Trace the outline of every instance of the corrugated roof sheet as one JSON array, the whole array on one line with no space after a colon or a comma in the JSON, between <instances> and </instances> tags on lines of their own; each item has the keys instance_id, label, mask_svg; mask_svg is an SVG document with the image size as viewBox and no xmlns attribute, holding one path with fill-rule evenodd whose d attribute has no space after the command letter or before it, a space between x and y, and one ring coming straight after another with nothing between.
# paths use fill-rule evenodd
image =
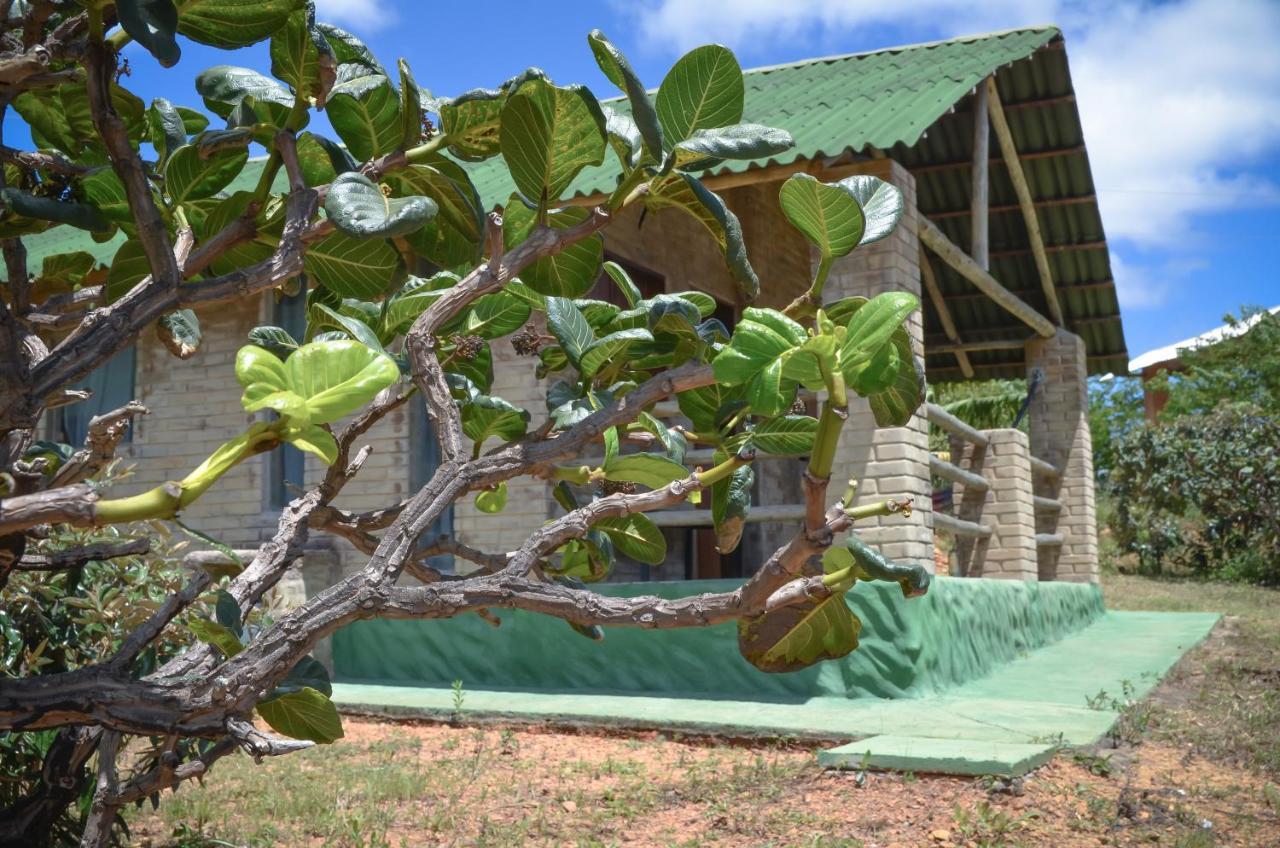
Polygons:
<instances>
[{"instance_id":1,"label":"corrugated roof sheet","mask_svg":"<svg viewBox=\"0 0 1280 848\"><path fill-rule=\"evenodd\" d=\"M780 127L794 134L796 147L774 159L730 163L713 171L720 174L880 149L908 168L917 180L917 206L958 245L968 250L973 123L968 107L974 87L994 73L1039 216L1067 327L1085 340L1091 373L1124 372L1128 359L1106 245L1062 39L1057 27L1042 26L747 70L744 120ZM1043 314L1049 315L1014 192L1003 166L995 161L990 176L991 274ZM934 268L964 342L1027 338L1031 331L935 258ZM115 249L92 243L87 234L61 229L27 240L34 270L46 254L84 248L107 260ZM487 206L504 203L514 188L503 162L495 159L467 166ZM938 316L925 300L926 363L931 381L962 379L952 354L928 353L929 343L945 343ZM980 379L1025 374L1021 350L993 350L969 354ZM604 166L583 171L570 190L586 196L612 189L616 173L612 161ZM261 165L251 162L238 181L255 182ZM1000 152L992 138L993 158Z\"/></svg>"}]
</instances>

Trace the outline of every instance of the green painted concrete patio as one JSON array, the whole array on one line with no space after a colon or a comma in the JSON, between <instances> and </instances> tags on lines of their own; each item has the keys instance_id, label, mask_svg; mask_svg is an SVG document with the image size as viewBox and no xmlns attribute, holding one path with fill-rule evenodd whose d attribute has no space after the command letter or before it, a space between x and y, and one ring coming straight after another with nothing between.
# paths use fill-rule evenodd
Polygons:
<instances>
[{"instance_id":1,"label":"green painted concrete patio","mask_svg":"<svg viewBox=\"0 0 1280 848\"><path fill-rule=\"evenodd\" d=\"M937 582L932 604L912 605L877 587L850 601L852 609L880 633L864 622L863 645L843 667L833 662L792 693L780 689L792 675L747 677L760 690L748 693L732 679L716 680L724 664L746 664L726 651L733 631L703 631L699 660L711 681L704 692L672 691L690 682L648 683L650 693L593 687L601 678L589 669L579 673L582 686L502 688L491 683L523 658L566 641L570 647L560 659L545 657L546 679L571 680L575 653L599 647L566 633L549 641L527 638L545 626L523 621L486 633L471 622L420 623L418 628L366 629L334 644L339 677L333 696L342 709L394 716L448 717L455 713L454 694L444 672L456 666L464 687L462 717L673 730L747 736L783 736L826 739L847 743L818 755L823 765L969 774L1020 774L1048 760L1058 745L1088 745L1106 733L1118 717L1114 710L1090 708L1088 700L1102 691L1118 698L1127 685L1135 696L1145 695L1183 654L1207 636L1219 617L1215 614L1103 611L1096 587L1044 588L1063 585L950 580ZM670 650L666 655L640 654L633 662L678 670L689 658ZM891 698L859 691L877 684L876 674L898 682ZM427 666L404 676L397 664L425 651ZM910 658L910 676L883 664L895 654ZM612 660L646 643L623 639ZM356 657L363 657L365 680L350 679ZM467 656L485 656L487 667L465 667ZM1003 615L1019 626L982 627ZM832 686L834 670L844 682L843 696ZM643 640L675 635L627 632ZM366 679L376 674L399 678L392 683ZM1021 646L1001 651L998 639ZM637 588L620 587L612 591L636 594ZM387 663L369 660L371 650ZM957 656L958 642L971 641ZM471 651L451 650L464 642ZM518 654L500 656L502 647Z\"/></svg>"}]
</instances>

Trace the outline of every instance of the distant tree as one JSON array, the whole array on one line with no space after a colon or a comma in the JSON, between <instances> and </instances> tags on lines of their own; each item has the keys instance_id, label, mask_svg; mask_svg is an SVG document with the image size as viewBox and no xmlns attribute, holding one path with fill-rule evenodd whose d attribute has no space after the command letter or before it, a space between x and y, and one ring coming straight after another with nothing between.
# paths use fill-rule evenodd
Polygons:
<instances>
[{"instance_id":1,"label":"distant tree","mask_svg":"<svg viewBox=\"0 0 1280 848\"><path fill-rule=\"evenodd\" d=\"M826 301L822 289L834 260L891 233L902 213L902 194L870 176L829 184L798 174L781 186L780 208L820 258L810 289L782 311L748 307L732 333L711 316L715 301L696 290L645 298L619 266L603 262L602 230L629 208L681 210L716 241L745 302L760 289L733 212L696 175L722 160L773 157L793 145L786 131L742 122L745 83L729 50L704 45L677 61L652 100L622 54L597 30L587 38L598 65L626 100L606 106L582 86L557 86L537 69L448 100L431 97L400 59L393 75L352 34L319 22L300 0L21 0L0 6L0 106L28 124L35 151L1 145L0 238L7 272L0 307L0 578L77 557L100 562L122 554L74 536L75 529L116 528L127 543L180 514L239 462L289 443L323 460L324 477L282 509L274 535L234 574L200 571L157 603L145 596L100 640L75 646L64 669L30 661L7 665L0 686L0 731L43 734L32 747L44 760L0 813L0 843L37 844L83 810L82 845L108 844L119 810L207 772L217 760L240 749L260 759L342 736L327 674L308 654L319 639L358 618L445 618L501 606L545 613L596 639L602 626L697 627L736 621L744 658L765 671L794 670L854 650L859 626L843 597L858 579L896 580L908 596L927 590L927 572L890 563L847 533L860 517L910 512L908 498L852 507L852 487L827 492L849 392L868 397L879 426L902 426L922 401L923 373L904 326L918 299L905 293ZM145 332L155 332L180 361L201 345L198 308L274 292L306 291L306 336L269 326L253 329L234 366L246 412L270 414L224 444L183 478L130 497L112 498L101 477L139 404L94 419L84 448L35 441L38 417L85 396L71 387ZM606 597L583 585L608 575L615 550L652 564L665 559L665 540L646 512L707 496L721 551L733 550L743 532L756 453L807 457L804 523L739 589L678 599ZM350 513L331 504L368 458L362 434L417 393L425 400L442 461L421 490L374 513ZM181 58L176 34L225 50L270 39L271 76L223 64L203 71L194 82L206 108L226 124L214 128L204 112L157 99L147 106L128 90L119 50L133 40L167 68ZM482 512L501 512L509 480L524 475L552 481L563 510L513 551L485 551L423 534L453 502L471 497ZM340 535L369 556L367 566L271 622L260 613L263 598L298 557L312 531ZM503 339L539 362L538 376L550 378L544 418L493 394L493 346ZM87 252L52 255L31 275L22 238L57 227L128 236L104 269ZM483 205L463 163L501 157L516 190L498 209ZM590 207L563 202L577 175L606 163L617 179L609 197ZM84 602L75 584L43 578L33 615ZM228 193L257 143L270 153L254 187ZM478 566L469 577L440 573L428 561L445 551ZM652 415L656 402L673 396L691 427L670 427ZM584 297L607 271L627 308ZM324 109L342 144L305 129L315 109ZM793 410L801 386L821 396L818 418ZM685 461L690 441L714 452L707 468ZM28 657L27 631L14 626L6 648ZM27 575L5 588L4 604L32 587ZM95 588L113 579L111 570L96 569Z\"/></svg>"},{"instance_id":2,"label":"distant tree","mask_svg":"<svg viewBox=\"0 0 1280 848\"><path fill-rule=\"evenodd\" d=\"M1224 323L1234 327L1248 327L1239 335L1210 345L1181 351L1179 355L1184 370L1156 378L1150 388L1162 388L1168 392L1169 400L1162 412L1164 419L1172 419L1185 414L1207 412L1224 403L1242 403L1253 407L1263 414L1280 417L1280 314L1273 314L1259 307L1242 307L1238 318L1230 314L1224 316Z\"/></svg>"}]
</instances>

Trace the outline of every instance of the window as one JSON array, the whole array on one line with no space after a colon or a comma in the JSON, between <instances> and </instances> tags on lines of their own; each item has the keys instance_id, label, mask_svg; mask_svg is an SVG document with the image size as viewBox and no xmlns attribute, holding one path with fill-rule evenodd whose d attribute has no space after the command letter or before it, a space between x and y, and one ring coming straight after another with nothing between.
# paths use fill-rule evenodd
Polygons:
<instances>
[{"instance_id":1,"label":"window","mask_svg":"<svg viewBox=\"0 0 1280 848\"><path fill-rule=\"evenodd\" d=\"M409 482L410 492L415 493L429 481L439 464L439 447L426 409L425 402L418 392L409 401ZM453 509L451 504L421 536L422 544L429 545L440 535L451 535L453 531ZM428 562L431 566L444 573L451 573L454 569L453 556L445 554L431 558Z\"/></svg>"},{"instance_id":2,"label":"window","mask_svg":"<svg viewBox=\"0 0 1280 848\"><path fill-rule=\"evenodd\" d=\"M303 489L305 480L305 464L304 453L293 445L285 444L267 454L268 469L267 478L267 506L271 509L281 509L295 496L291 490ZM286 296L275 302L273 308L273 322L301 342L306 332L306 291L302 290L293 295Z\"/></svg>"},{"instance_id":3,"label":"window","mask_svg":"<svg viewBox=\"0 0 1280 848\"><path fill-rule=\"evenodd\" d=\"M74 388L91 390L91 397L84 401L66 406L58 410L59 440L77 447L84 443L90 421L94 417L119 408L134 399L135 385L136 349L130 345L93 371ZM125 435L125 441L131 441L133 432L131 428Z\"/></svg>"}]
</instances>

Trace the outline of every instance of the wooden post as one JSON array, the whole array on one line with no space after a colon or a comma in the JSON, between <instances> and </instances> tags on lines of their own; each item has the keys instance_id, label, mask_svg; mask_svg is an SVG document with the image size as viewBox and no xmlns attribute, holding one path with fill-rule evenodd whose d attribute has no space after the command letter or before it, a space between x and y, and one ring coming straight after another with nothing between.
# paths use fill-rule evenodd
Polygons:
<instances>
[{"instance_id":1,"label":"wooden post","mask_svg":"<svg viewBox=\"0 0 1280 848\"><path fill-rule=\"evenodd\" d=\"M925 251L922 246L919 252L919 261L922 280L938 315L948 339L956 346L962 345L958 331ZM975 373L966 351L961 348L954 352L960 368L966 379L972 379Z\"/></svg>"},{"instance_id":2,"label":"wooden post","mask_svg":"<svg viewBox=\"0 0 1280 848\"><path fill-rule=\"evenodd\" d=\"M989 93L984 105L989 101L990 122L995 131L1008 174L1017 196L1028 234L1029 241L1051 318L1059 326L1064 326L1064 319L1048 260L1035 206L999 96L994 78L989 77L984 88Z\"/></svg>"},{"instance_id":3,"label":"wooden post","mask_svg":"<svg viewBox=\"0 0 1280 848\"><path fill-rule=\"evenodd\" d=\"M1019 298L982 268L960 248L952 242L927 218L921 215L918 220L918 239L951 267L971 282L995 302L1032 328L1040 336L1049 338L1055 335L1056 329L1052 323L1024 301Z\"/></svg>"},{"instance_id":4,"label":"wooden post","mask_svg":"<svg viewBox=\"0 0 1280 848\"><path fill-rule=\"evenodd\" d=\"M988 107L988 85L993 83L989 76L985 83L978 86L974 94L973 115L974 126L971 195L971 256L981 269L989 271L989 161L990 157Z\"/></svg>"}]
</instances>

